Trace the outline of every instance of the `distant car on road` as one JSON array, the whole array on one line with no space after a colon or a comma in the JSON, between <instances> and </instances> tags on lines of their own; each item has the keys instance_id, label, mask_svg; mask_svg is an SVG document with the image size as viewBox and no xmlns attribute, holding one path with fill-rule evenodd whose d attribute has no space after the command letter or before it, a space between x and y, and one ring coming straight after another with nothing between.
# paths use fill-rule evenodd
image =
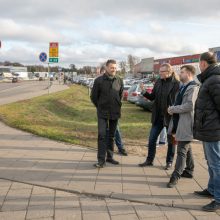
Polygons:
<instances>
[{"instance_id":1,"label":"distant car on road","mask_svg":"<svg viewBox=\"0 0 220 220\"><path fill-rule=\"evenodd\" d=\"M20 81L19 80L17 77L13 77L12 79L12 83L16 83Z\"/></svg>"}]
</instances>

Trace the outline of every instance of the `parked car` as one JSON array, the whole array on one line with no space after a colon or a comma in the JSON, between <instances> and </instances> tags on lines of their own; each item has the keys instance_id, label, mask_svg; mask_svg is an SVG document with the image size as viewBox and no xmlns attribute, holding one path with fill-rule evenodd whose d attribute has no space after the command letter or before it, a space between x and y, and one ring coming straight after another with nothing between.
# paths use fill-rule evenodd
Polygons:
<instances>
[{"instance_id":1,"label":"parked car","mask_svg":"<svg viewBox=\"0 0 220 220\"><path fill-rule=\"evenodd\" d=\"M132 86L131 87L128 91L128 96L127 100L130 102L135 104L138 101L141 94L141 89L140 87L141 83L137 84L135 84ZM151 83L146 83L147 84L144 84L145 89L146 87L146 91L151 92L153 88L153 84Z\"/></svg>"},{"instance_id":2,"label":"parked car","mask_svg":"<svg viewBox=\"0 0 220 220\"><path fill-rule=\"evenodd\" d=\"M153 102L148 99L141 94L140 94L138 98L138 102L137 100L136 105L144 109L144 110L151 111L152 111L153 103ZM151 93L153 88L153 84L148 84L150 83L146 84L146 91L149 93Z\"/></svg>"},{"instance_id":3,"label":"parked car","mask_svg":"<svg viewBox=\"0 0 220 220\"><path fill-rule=\"evenodd\" d=\"M123 94L123 101L127 101L128 95L128 91L131 87L131 85L124 85Z\"/></svg>"},{"instance_id":4,"label":"parked car","mask_svg":"<svg viewBox=\"0 0 220 220\"><path fill-rule=\"evenodd\" d=\"M140 95L138 101L137 100L136 105L144 109L144 110L151 111L152 111L153 103L153 102L149 100L142 95Z\"/></svg>"}]
</instances>

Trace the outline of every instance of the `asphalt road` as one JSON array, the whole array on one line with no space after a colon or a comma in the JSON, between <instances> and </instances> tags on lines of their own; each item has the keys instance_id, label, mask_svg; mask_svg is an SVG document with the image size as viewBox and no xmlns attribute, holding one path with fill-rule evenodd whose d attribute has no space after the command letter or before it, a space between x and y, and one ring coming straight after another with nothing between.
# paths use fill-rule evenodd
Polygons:
<instances>
[{"instance_id":1,"label":"asphalt road","mask_svg":"<svg viewBox=\"0 0 220 220\"><path fill-rule=\"evenodd\" d=\"M0 105L9 103L21 100L28 99L33 97L40 96L46 94L48 94L48 81L25 81L27 82L11 83L0 83ZM64 90L68 88L66 85L59 85L59 83L55 81L54 81L52 86L50 89L50 93L52 92L56 92Z\"/></svg>"},{"instance_id":2,"label":"asphalt road","mask_svg":"<svg viewBox=\"0 0 220 220\"><path fill-rule=\"evenodd\" d=\"M48 82L44 81L32 81L30 82L12 83L1 83L0 86L0 99L2 98L16 96L18 95L30 93L46 89L48 85Z\"/></svg>"}]
</instances>

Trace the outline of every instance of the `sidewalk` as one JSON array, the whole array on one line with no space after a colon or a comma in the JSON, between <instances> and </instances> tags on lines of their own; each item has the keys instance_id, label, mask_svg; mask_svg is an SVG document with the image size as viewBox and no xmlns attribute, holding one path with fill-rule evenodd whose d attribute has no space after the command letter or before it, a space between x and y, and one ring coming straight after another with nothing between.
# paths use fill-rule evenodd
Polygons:
<instances>
[{"instance_id":1,"label":"sidewalk","mask_svg":"<svg viewBox=\"0 0 220 220\"><path fill-rule=\"evenodd\" d=\"M109 219L113 220L116 219L125 220L136 219L164 219L168 220L175 219L199 219L220 219L220 213L206 213L200 211L202 205L207 204L210 200L197 197L192 192L206 187L208 179L208 175L206 163L203 152L202 146L199 142L193 143L193 149L195 160L195 174L194 179L181 179L176 188L169 189L165 186L169 180L169 176L172 171L166 171L162 168L165 164L166 147L161 147L157 149L157 156L154 167L144 168L137 167L137 164L144 161L144 157L137 155L130 155L126 158L115 154L115 158L120 161L120 166L114 166L109 164L103 169L96 169L92 166L96 160L96 151L78 146L58 142L17 130L0 123L0 203L1 207L0 214L0 219L14 220L19 219L88 219L104 220Z\"/></svg>"},{"instance_id":2,"label":"sidewalk","mask_svg":"<svg viewBox=\"0 0 220 220\"><path fill-rule=\"evenodd\" d=\"M202 146L198 143L194 144L195 165L196 166L194 179L181 179L176 188L171 189L165 188L170 176L171 171L167 172L163 168L165 161L166 146L159 148L154 167L146 168L140 168L136 165L145 159L136 155L129 155L128 157L114 156L121 162L121 166L115 166L108 164L106 168L98 170L93 167L93 164L96 160L96 152L85 148L57 142L40 137L8 127L0 122L0 178L18 181L35 185L50 187L56 189L68 190L71 192L104 196L107 198L114 198L146 203L194 209L200 209L201 205L207 204L210 200L196 197L193 193L194 190L200 190L206 187L208 177L207 172L206 162L203 155Z\"/></svg>"},{"instance_id":3,"label":"sidewalk","mask_svg":"<svg viewBox=\"0 0 220 220\"><path fill-rule=\"evenodd\" d=\"M0 220L30 220L34 219L43 220L90 220L94 219L99 220L137 220L142 219L167 220L186 219L184 220L199 219L219 219L219 216L215 213L205 213L200 211L186 210L153 205L149 205L120 200L115 200L106 198L102 199L69 193L57 190L14 182L10 181L0 180L0 188L1 186L0 195Z\"/></svg>"}]
</instances>

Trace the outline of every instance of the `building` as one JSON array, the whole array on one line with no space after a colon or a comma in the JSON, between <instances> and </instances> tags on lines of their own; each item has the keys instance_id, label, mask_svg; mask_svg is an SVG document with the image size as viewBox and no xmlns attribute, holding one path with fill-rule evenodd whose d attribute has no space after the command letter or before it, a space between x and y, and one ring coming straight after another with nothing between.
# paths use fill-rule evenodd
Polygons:
<instances>
[{"instance_id":1,"label":"building","mask_svg":"<svg viewBox=\"0 0 220 220\"><path fill-rule=\"evenodd\" d=\"M158 59L154 61L154 72L155 74L159 74L159 70L161 65L165 63L169 63L171 65L176 69L180 69L181 66L188 64L197 64L195 65L196 67L199 61L200 55L201 54L195 54L193 55L189 55L177 57L173 57L169 58Z\"/></svg>"},{"instance_id":2,"label":"building","mask_svg":"<svg viewBox=\"0 0 220 220\"><path fill-rule=\"evenodd\" d=\"M27 67L23 67L9 66L0 66L0 72L12 72L10 73L19 72L27 72Z\"/></svg>"},{"instance_id":3,"label":"building","mask_svg":"<svg viewBox=\"0 0 220 220\"><path fill-rule=\"evenodd\" d=\"M7 78L10 79L14 77L15 76L25 79L29 79L30 78L29 74L30 75L27 71L27 67L23 67L9 66L0 66L0 73L1 79Z\"/></svg>"},{"instance_id":4,"label":"building","mask_svg":"<svg viewBox=\"0 0 220 220\"><path fill-rule=\"evenodd\" d=\"M214 48L209 48L209 51L217 53L216 54L218 62L220 62L220 47L216 47Z\"/></svg>"},{"instance_id":5,"label":"building","mask_svg":"<svg viewBox=\"0 0 220 220\"><path fill-rule=\"evenodd\" d=\"M146 58L141 60L141 62L135 65L134 68L134 73L136 77L142 78L151 77L152 73L153 75L154 67L154 57L149 57L151 58Z\"/></svg>"}]
</instances>

